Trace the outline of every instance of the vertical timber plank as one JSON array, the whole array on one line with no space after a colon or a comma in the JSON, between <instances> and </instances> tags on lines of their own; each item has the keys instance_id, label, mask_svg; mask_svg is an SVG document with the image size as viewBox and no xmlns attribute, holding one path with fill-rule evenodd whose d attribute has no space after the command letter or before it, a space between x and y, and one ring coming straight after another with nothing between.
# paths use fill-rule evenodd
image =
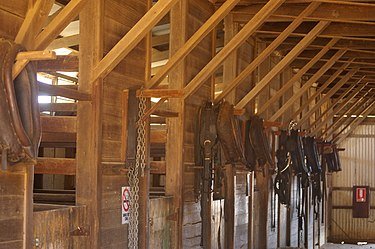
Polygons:
<instances>
[{"instance_id":1,"label":"vertical timber plank","mask_svg":"<svg viewBox=\"0 0 375 249\"><path fill-rule=\"evenodd\" d=\"M174 200L175 216L175 229L173 229L171 247L174 248L182 248L182 235L183 213L183 170L184 160L183 156L184 138L184 117L185 101L182 99L170 99L170 107L174 111L178 112L179 116L175 118L166 118L167 128L168 126L166 149L166 183L165 187L166 195L173 196ZM181 0L173 7L170 13L171 18L170 41L170 53L173 54L186 42L186 24L187 0ZM169 73L170 79L169 88L176 89L183 89L185 80L186 80L185 73L185 60Z\"/></svg>"},{"instance_id":2,"label":"vertical timber plank","mask_svg":"<svg viewBox=\"0 0 375 249\"><path fill-rule=\"evenodd\" d=\"M101 78L92 83L90 80L94 68L102 57L103 53L103 7L104 3L103 0L96 0L89 3L80 14L80 61L79 70L80 74L79 83L79 90L84 92L91 93L93 97L91 102L78 102L77 113L77 170L76 174L77 192L76 196L78 205L87 205L87 223L90 228L90 234L88 238L87 248L100 248L100 221L101 199L101 177L100 166L102 154L101 149L102 123L102 100L103 82Z\"/></svg>"}]
</instances>

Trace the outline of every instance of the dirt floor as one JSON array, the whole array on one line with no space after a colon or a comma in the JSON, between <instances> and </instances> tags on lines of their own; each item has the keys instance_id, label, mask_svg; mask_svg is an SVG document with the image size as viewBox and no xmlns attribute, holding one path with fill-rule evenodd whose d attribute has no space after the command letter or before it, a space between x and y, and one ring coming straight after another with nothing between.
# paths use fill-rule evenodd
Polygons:
<instances>
[{"instance_id":1,"label":"dirt floor","mask_svg":"<svg viewBox=\"0 0 375 249\"><path fill-rule=\"evenodd\" d=\"M375 244L362 245L346 244L330 244L330 243L320 247L323 249L356 249L375 249Z\"/></svg>"}]
</instances>

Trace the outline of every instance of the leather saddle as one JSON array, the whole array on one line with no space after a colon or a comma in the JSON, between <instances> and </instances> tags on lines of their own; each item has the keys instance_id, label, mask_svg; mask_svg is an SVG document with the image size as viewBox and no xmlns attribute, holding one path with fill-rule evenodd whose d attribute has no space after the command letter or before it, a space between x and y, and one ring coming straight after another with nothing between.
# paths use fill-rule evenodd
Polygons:
<instances>
[{"instance_id":1,"label":"leather saddle","mask_svg":"<svg viewBox=\"0 0 375 249\"><path fill-rule=\"evenodd\" d=\"M225 157L227 161L234 165L236 163L241 163L247 166L247 163L244 154L244 149L242 143L242 137L240 131L240 127L238 121L234 115L234 106L225 101L219 104L219 109L217 121L216 125L217 129L218 137L224 152Z\"/></svg>"},{"instance_id":2,"label":"leather saddle","mask_svg":"<svg viewBox=\"0 0 375 249\"><path fill-rule=\"evenodd\" d=\"M252 147L255 153L259 166L264 166L268 162L269 166L273 166L273 162L269 145L269 143L264 130L263 121L259 116L252 116L248 122L249 130L249 137L246 139L249 139Z\"/></svg>"},{"instance_id":3,"label":"leather saddle","mask_svg":"<svg viewBox=\"0 0 375 249\"><path fill-rule=\"evenodd\" d=\"M0 68L1 72L0 87L0 146L3 169L5 169L8 161L13 163L25 160L35 159L37 156L41 135L40 121L38 99L38 86L36 76L36 72L30 62L26 67L14 81L12 79L12 69L17 53L24 50L22 47L9 40L0 39Z\"/></svg>"}]
</instances>

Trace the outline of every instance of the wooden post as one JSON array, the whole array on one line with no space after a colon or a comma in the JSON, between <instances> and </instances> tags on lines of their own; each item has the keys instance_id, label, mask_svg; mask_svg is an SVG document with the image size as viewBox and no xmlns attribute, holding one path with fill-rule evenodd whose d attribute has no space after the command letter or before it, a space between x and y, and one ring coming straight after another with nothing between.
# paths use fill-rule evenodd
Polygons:
<instances>
[{"instance_id":1,"label":"wooden post","mask_svg":"<svg viewBox=\"0 0 375 249\"><path fill-rule=\"evenodd\" d=\"M150 136L150 119L148 116L146 119L146 165L143 176L140 171L139 182L139 238L138 247L144 249L149 249L149 206L150 172L150 160L149 155L150 147L150 143L148 143ZM147 109L149 109L151 105L149 98L147 104Z\"/></svg>"},{"instance_id":2,"label":"wooden post","mask_svg":"<svg viewBox=\"0 0 375 249\"><path fill-rule=\"evenodd\" d=\"M102 0L91 1L80 14L80 64L79 90L88 93L92 93L92 102L78 102L77 111L77 154L76 158L77 162L76 183L76 201L78 205L87 205L87 225L89 226L90 234L87 239L88 243L87 248L100 248L100 224L101 202L101 166L102 152L101 148L102 128L102 100L103 82L101 78L94 82L90 82L94 68L101 58L103 53L103 35L104 1Z\"/></svg>"},{"instance_id":3,"label":"wooden post","mask_svg":"<svg viewBox=\"0 0 375 249\"><path fill-rule=\"evenodd\" d=\"M31 162L27 163L19 163L13 166L9 165L7 171L0 171L0 248L5 249L21 248L25 249L29 249L33 248L33 188L34 166Z\"/></svg>"},{"instance_id":4,"label":"wooden post","mask_svg":"<svg viewBox=\"0 0 375 249\"><path fill-rule=\"evenodd\" d=\"M257 181L257 185L259 189L259 200L258 198L259 205L259 209L257 213L258 216L259 214L259 225L258 238L257 244L259 249L267 249L268 233L267 229L268 221L268 212L269 182L269 174L268 165L266 165L263 169L259 169L259 171L257 171L257 175L256 177Z\"/></svg>"},{"instance_id":5,"label":"wooden post","mask_svg":"<svg viewBox=\"0 0 375 249\"><path fill-rule=\"evenodd\" d=\"M179 113L179 116L174 118L167 118L166 121L168 129L166 148L166 178L165 189L166 195L173 196L175 213L174 217L175 225L171 235L172 239L171 248L182 248L182 236L183 208L184 204L183 199L183 174L184 158L183 154L184 148L184 140L185 120L184 116L185 102L183 99L170 99L169 103L171 110ZM170 52L172 55L186 42L186 23L187 7L188 1L184 0L181 0L173 7L170 14L171 24L170 36L171 36ZM182 89L186 78L185 75L185 62L183 61L173 69L169 75L169 89Z\"/></svg>"},{"instance_id":6,"label":"wooden post","mask_svg":"<svg viewBox=\"0 0 375 249\"><path fill-rule=\"evenodd\" d=\"M235 207L234 203L235 193L234 189L235 187L234 173L235 171L234 166L230 164L226 164L225 167L225 182L224 180L225 188L225 198L224 202L225 222L225 229L224 248L229 249L234 249L234 225Z\"/></svg>"},{"instance_id":7,"label":"wooden post","mask_svg":"<svg viewBox=\"0 0 375 249\"><path fill-rule=\"evenodd\" d=\"M251 171L249 178L249 186L250 184L249 191L249 202L248 207L249 211L248 220L248 249L254 249L254 226L253 228L254 220L254 180L255 182L254 175L256 173L252 172Z\"/></svg>"}]
</instances>

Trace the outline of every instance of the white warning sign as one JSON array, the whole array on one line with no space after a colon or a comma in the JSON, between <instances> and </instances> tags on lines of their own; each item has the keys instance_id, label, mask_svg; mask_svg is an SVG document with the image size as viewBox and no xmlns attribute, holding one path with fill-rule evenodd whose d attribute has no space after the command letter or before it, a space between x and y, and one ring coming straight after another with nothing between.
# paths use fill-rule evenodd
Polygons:
<instances>
[{"instance_id":1,"label":"white warning sign","mask_svg":"<svg viewBox=\"0 0 375 249\"><path fill-rule=\"evenodd\" d=\"M124 187L122 187L122 224L129 224L129 220L130 204L130 187L128 186Z\"/></svg>"}]
</instances>

